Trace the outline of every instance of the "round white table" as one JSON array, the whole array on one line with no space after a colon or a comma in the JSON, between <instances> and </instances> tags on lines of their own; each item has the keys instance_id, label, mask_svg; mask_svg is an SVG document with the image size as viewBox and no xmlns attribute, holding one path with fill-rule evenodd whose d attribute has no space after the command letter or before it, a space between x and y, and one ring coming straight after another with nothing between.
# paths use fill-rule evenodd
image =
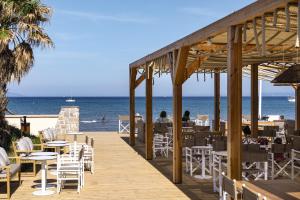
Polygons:
<instances>
[{"instance_id":1,"label":"round white table","mask_svg":"<svg viewBox=\"0 0 300 200\"><path fill-rule=\"evenodd\" d=\"M206 154L207 150L209 153L209 157L212 150L213 149L212 146L193 146L192 148L193 154L200 155L201 155L201 175L197 175L193 176L196 178L203 179L209 179L212 177L208 175L206 175Z\"/></svg>"},{"instance_id":2,"label":"round white table","mask_svg":"<svg viewBox=\"0 0 300 200\"><path fill-rule=\"evenodd\" d=\"M56 153L60 153L61 146L62 147L68 146L68 143L65 141L51 141L53 142L49 142L45 143L47 144L47 146L51 147L55 147L56 149Z\"/></svg>"},{"instance_id":3,"label":"round white table","mask_svg":"<svg viewBox=\"0 0 300 200\"><path fill-rule=\"evenodd\" d=\"M42 196L47 195L51 195L55 193L54 191L47 189L47 160L52 160L56 159L56 156L29 156L28 159L32 160L41 161L42 165L41 166L41 189L33 192L33 195Z\"/></svg>"}]
</instances>

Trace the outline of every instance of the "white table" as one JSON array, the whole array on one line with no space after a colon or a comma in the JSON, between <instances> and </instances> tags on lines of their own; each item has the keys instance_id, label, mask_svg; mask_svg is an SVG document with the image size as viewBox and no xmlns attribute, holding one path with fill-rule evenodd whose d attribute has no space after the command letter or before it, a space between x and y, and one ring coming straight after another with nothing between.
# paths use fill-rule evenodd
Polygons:
<instances>
[{"instance_id":1,"label":"white table","mask_svg":"<svg viewBox=\"0 0 300 200\"><path fill-rule=\"evenodd\" d=\"M51 147L55 147L56 149L56 153L60 153L61 146L62 147L68 146L68 143L65 141L51 141L53 142L49 142L45 143L47 144L47 146Z\"/></svg>"},{"instance_id":2,"label":"white table","mask_svg":"<svg viewBox=\"0 0 300 200\"><path fill-rule=\"evenodd\" d=\"M32 160L41 161L42 165L41 166L41 185L42 185L41 189L34 192L33 191L33 195L42 196L47 195L51 195L55 193L54 191L47 189L47 160L52 160L56 159L56 156L29 156L28 159Z\"/></svg>"},{"instance_id":3,"label":"white table","mask_svg":"<svg viewBox=\"0 0 300 200\"><path fill-rule=\"evenodd\" d=\"M193 176L196 178L203 179L209 179L212 177L208 175L206 175L206 171L210 171L210 169L206 169L206 152L208 152L209 158L210 160L210 155L212 150L212 146L193 146L192 148L193 154L200 155L201 155L201 175L197 175Z\"/></svg>"}]
</instances>

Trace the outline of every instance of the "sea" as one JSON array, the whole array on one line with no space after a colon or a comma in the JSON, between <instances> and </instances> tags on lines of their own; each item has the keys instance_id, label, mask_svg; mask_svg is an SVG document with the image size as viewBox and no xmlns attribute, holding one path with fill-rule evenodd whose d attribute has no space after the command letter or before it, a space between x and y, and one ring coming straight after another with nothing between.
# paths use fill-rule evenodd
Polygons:
<instances>
[{"instance_id":1,"label":"sea","mask_svg":"<svg viewBox=\"0 0 300 200\"><path fill-rule=\"evenodd\" d=\"M62 106L80 106L80 131L118 131L118 115L129 115L129 97L72 97L77 101L70 103L64 101L68 98L62 97L9 97L9 102L8 107L11 112L21 115L40 114L58 114ZM262 97L262 115L282 115L287 119L294 119L295 107L295 103L288 101L288 97L284 96L268 97ZM209 115L209 119L213 119L214 112L213 97L183 97L183 111L189 110L192 118L197 116L199 114L204 114ZM162 110L165 110L169 116L172 116L172 97L153 97L153 119L158 118L159 114ZM144 116L146 106L144 97L136 97L136 112ZM220 106L221 112L221 119L227 120L227 97L221 97L221 102ZM247 115L250 114L250 97L243 97L243 114Z\"/></svg>"}]
</instances>

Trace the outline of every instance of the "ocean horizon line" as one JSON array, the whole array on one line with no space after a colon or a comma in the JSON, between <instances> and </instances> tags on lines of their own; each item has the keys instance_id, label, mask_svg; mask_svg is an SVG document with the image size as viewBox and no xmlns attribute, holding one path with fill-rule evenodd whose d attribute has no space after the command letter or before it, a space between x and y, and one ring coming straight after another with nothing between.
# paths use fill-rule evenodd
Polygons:
<instances>
[{"instance_id":1,"label":"ocean horizon line","mask_svg":"<svg viewBox=\"0 0 300 200\"><path fill-rule=\"evenodd\" d=\"M71 96L73 97L67 96L8 96L8 98L129 98L129 96ZM197 96L190 95L192 96L186 95L188 96L181 96L184 98L196 98L203 97L205 98L210 97L214 97L213 95ZM263 97L287 97L292 96L294 95L263 95ZM152 96L155 98L171 98L174 96ZM145 96L136 96L136 98L145 98ZM245 95L241 97L252 97L249 95ZM223 95L219 96L222 98L226 97L228 96Z\"/></svg>"}]
</instances>

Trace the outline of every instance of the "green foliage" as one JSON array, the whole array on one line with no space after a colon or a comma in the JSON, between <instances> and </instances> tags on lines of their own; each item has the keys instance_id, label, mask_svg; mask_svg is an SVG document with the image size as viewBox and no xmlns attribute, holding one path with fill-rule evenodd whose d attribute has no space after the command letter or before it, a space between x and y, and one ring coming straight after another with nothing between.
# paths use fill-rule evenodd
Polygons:
<instances>
[{"instance_id":1,"label":"green foliage","mask_svg":"<svg viewBox=\"0 0 300 200\"><path fill-rule=\"evenodd\" d=\"M6 122L0 126L0 146L4 148L7 152L9 152L11 148L12 142L20 138L21 138L22 134L21 130L12 126L8 125Z\"/></svg>"}]
</instances>

